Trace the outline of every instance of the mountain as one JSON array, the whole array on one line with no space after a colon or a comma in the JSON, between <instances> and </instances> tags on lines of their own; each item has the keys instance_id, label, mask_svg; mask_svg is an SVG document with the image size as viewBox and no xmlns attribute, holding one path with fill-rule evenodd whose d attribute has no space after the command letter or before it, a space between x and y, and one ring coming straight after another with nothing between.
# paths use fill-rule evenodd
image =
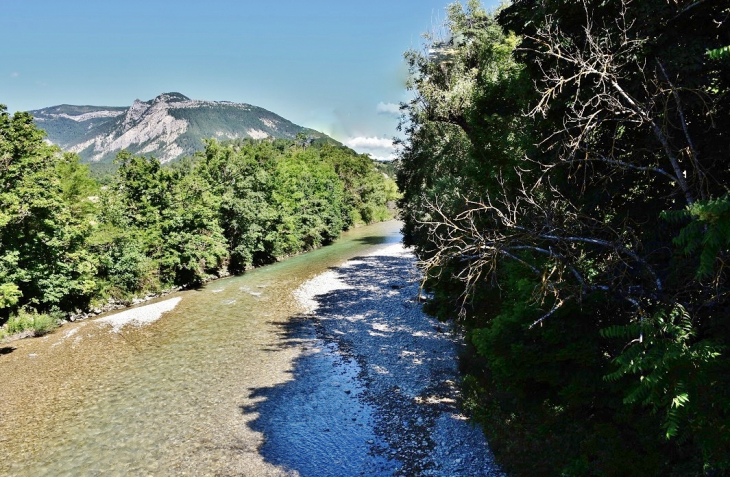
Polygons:
<instances>
[{"instance_id":1,"label":"mountain","mask_svg":"<svg viewBox=\"0 0 730 477\"><path fill-rule=\"evenodd\" d=\"M49 141L65 150L78 153L85 162L111 162L120 150L126 149L135 154L153 155L165 163L201 150L204 146L202 139L207 138L225 139L246 138L262 139L267 137L292 139L301 132L318 139L333 140L324 134L297 125L271 112L256 106L223 101L211 101L193 100L179 93L164 93L149 101L135 100L131 107L111 107L62 105L31 111L38 126L46 131Z\"/></svg>"}]
</instances>

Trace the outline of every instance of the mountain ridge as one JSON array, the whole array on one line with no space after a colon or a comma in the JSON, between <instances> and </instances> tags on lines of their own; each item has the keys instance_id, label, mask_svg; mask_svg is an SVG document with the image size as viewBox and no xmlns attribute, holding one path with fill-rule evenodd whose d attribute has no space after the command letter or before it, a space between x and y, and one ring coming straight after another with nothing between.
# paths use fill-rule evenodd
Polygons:
<instances>
[{"instance_id":1,"label":"mountain ridge","mask_svg":"<svg viewBox=\"0 0 730 477\"><path fill-rule=\"evenodd\" d=\"M86 162L111 162L118 152L125 149L135 154L153 155L164 163L172 161L204 149L204 138L229 139L246 138L263 139L268 137L294 139L299 133L340 144L323 133L300 126L266 109L249 104L224 101L195 100L177 92L161 93L149 101L135 100L131 106L61 105L30 111L37 125L46 131L48 141L68 151L77 153Z\"/></svg>"}]
</instances>

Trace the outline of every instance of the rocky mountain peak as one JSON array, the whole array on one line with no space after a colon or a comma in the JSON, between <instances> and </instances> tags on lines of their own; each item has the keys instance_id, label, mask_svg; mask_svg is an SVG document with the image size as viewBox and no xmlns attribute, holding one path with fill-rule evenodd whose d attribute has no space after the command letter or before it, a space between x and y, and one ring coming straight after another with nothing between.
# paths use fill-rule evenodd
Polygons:
<instances>
[{"instance_id":1,"label":"rocky mountain peak","mask_svg":"<svg viewBox=\"0 0 730 477\"><path fill-rule=\"evenodd\" d=\"M190 101L190 98L180 93L176 92L171 92L169 93L163 93L154 98L152 102L155 103L163 102L168 103Z\"/></svg>"},{"instance_id":2,"label":"rocky mountain peak","mask_svg":"<svg viewBox=\"0 0 730 477\"><path fill-rule=\"evenodd\" d=\"M127 111L125 115L123 123L125 127L129 127L139 121L143 114L150 108L150 104L147 102L143 102L136 98L131 107Z\"/></svg>"},{"instance_id":3,"label":"rocky mountain peak","mask_svg":"<svg viewBox=\"0 0 730 477\"><path fill-rule=\"evenodd\" d=\"M301 127L267 110L247 104L219 101L193 100L178 92L167 92L147 101L135 100L130 107L78 106L68 105L51 107L31 112L48 135L48 140L68 151L78 153L84 160L92 162L110 162L120 150L126 149L134 154L152 155L165 163L204 149L203 139L214 138L221 140L279 138L293 139L301 132L321 138L331 139L321 133Z\"/></svg>"}]
</instances>

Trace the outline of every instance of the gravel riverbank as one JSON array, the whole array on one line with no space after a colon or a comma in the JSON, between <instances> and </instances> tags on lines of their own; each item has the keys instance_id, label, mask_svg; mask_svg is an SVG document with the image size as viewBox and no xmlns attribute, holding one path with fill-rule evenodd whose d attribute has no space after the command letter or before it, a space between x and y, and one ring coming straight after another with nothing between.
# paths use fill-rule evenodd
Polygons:
<instances>
[{"instance_id":1,"label":"gravel riverbank","mask_svg":"<svg viewBox=\"0 0 730 477\"><path fill-rule=\"evenodd\" d=\"M459 338L422 312L414 257L401 248L397 223L384 223L351 232L330 247L195 290L188 291L119 313L74 323L42 337L0 346L0 453L8 457L0 461L1 475L213 475L329 477L374 476L499 476L480 430L471 426L459 412L457 357Z\"/></svg>"},{"instance_id":2,"label":"gravel riverbank","mask_svg":"<svg viewBox=\"0 0 730 477\"><path fill-rule=\"evenodd\" d=\"M283 386L261 392L260 396L266 398L252 410L261 413L254 426L265 435L265 445L259 450L268 461L302 476L373 475L440 476L501 476L482 433L461 414L457 357L460 338L445 325L424 314L419 299L419 279L414 256L396 243L324 273L305 283L294 294L309 312L287 326L288 339L307 349L294 366L294 379Z\"/></svg>"}]
</instances>

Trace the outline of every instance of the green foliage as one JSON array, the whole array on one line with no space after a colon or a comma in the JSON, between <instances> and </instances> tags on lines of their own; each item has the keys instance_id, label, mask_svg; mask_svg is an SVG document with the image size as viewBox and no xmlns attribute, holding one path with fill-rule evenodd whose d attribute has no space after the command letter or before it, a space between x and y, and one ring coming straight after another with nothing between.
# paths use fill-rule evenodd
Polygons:
<instances>
[{"instance_id":1,"label":"green foliage","mask_svg":"<svg viewBox=\"0 0 730 477\"><path fill-rule=\"evenodd\" d=\"M204 153L166 167L155 158L120 152L102 186L75 154L63 153L43 141L44 133L35 127L29 114L19 112L11 118L2 107L0 115L0 320L8 321L7 333L31 329L38 335L50 329L54 320L47 318L49 310L69 312L111 298L128 301L134 296L177 286L195 285L230 271L237 272L331 242L352 223L353 212L368 214L368 221L390 218L386 203L394 197L393 183L378 172L370 159L325 141L307 140L306 147L292 140L239 140L221 144L212 139L206 142Z\"/></svg>"},{"instance_id":2,"label":"green foliage","mask_svg":"<svg viewBox=\"0 0 730 477\"><path fill-rule=\"evenodd\" d=\"M28 329L32 329L33 322L32 317L26 313L22 313L12 317L6 324L6 330L8 334L13 334L20 333Z\"/></svg>"},{"instance_id":3,"label":"green foliage","mask_svg":"<svg viewBox=\"0 0 730 477\"><path fill-rule=\"evenodd\" d=\"M82 218L73 214L71 209L64 201L64 191L56 166L61 161L71 160L61 156L58 150L43 142L43 132L37 129L28 113L17 113L11 118L2 106L0 115L0 283L12 283L22 292L22 300L46 310L52 306L67 306L70 301L78 302L88 298L94 289L94 264L81 248L89 229ZM69 201L72 193L69 189Z\"/></svg>"},{"instance_id":4,"label":"green foliage","mask_svg":"<svg viewBox=\"0 0 730 477\"><path fill-rule=\"evenodd\" d=\"M12 307L16 305L21 297L22 297L22 293L16 285L12 283L7 283L0 285L0 308Z\"/></svg>"},{"instance_id":5,"label":"green foliage","mask_svg":"<svg viewBox=\"0 0 730 477\"><path fill-rule=\"evenodd\" d=\"M200 283L221 268L228 255L227 242L215 212L220 203L206 190L207 184L194 174L182 174L174 179L175 185L171 193L172 197L171 205L163 212L161 226L164 248L160 261L163 278L168 273L176 284Z\"/></svg>"},{"instance_id":6,"label":"green foliage","mask_svg":"<svg viewBox=\"0 0 730 477\"><path fill-rule=\"evenodd\" d=\"M211 200L219 200L219 222L230 248L230 268L234 271L241 271L251 265L271 262L275 257L274 246L276 239L277 212L272 201L273 173L278 152L270 143L241 142L223 146L211 140L207 145L204 158L198 165L197 171L203 180L210 184L212 196Z\"/></svg>"},{"instance_id":7,"label":"green foliage","mask_svg":"<svg viewBox=\"0 0 730 477\"><path fill-rule=\"evenodd\" d=\"M142 250L142 241L136 241L124 236L120 236L111 243L106 244L107 252L100 256L101 272L107 279L112 286L120 290L122 294L145 290L152 284L150 279L154 269L153 262Z\"/></svg>"},{"instance_id":8,"label":"green foliage","mask_svg":"<svg viewBox=\"0 0 730 477\"><path fill-rule=\"evenodd\" d=\"M603 377L611 383L628 376L636 376L639 380L633 380L623 401L627 404L638 404L648 407L654 412L663 412L667 439L678 437L681 424L697 420L703 410L696 408L695 401L698 393L705 392L711 380L708 371L721 355L722 348L708 340L697 340L695 327L688 312L679 305L669 311L661 310L639 322L624 326L614 326L601 330L601 335L611 339L631 340L630 345L613 360L617 369Z\"/></svg>"},{"instance_id":9,"label":"green foliage","mask_svg":"<svg viewBox=\"0 0 730 477\"><path fill-rule=\"evenodd\" d=\"M396 165L394 161L378 161L374 163L377 170L384 174L390 178L394 178L397 173L397 169Z\"/></svg>"},{"instance_id":10,"label":"green foliage","mask_svg":"<svg viewBox=\"0 0 730 477\"><path fill-rule=\"evenodd\" d=\"M714 60L720 60L730 58L730 45L706 51L708 57Z\"/></svg>"},{"instance_id":11,"label":"green foliage","mask_svg":"<svg viewBox=\"0 0 730 477\"><path fill-rule=\"evenodd\" d=\"M102 186L107 186L113 182L116 171L118 167L113 163L90 163L85 165L89 168L89 175L95 182Z\"/></svg>"},{"instance_id":12,"label":"green foliage","mask_svg":"<svg viewBox=\"0 0 730 477\"><path fill-rule=\"evenodd\" d=\"M426 284L435 297L425 307L441 320L454 319L465 327L469 351L461 365L469 373L468 398L471 412L484 426L496 455L514 475L695 475L727 472L730 467L730 383L727 350L730 334L727 260L730 244L728 145L730 77L725 35L718 31L730 11L724 2L609 2L588 0L584 2L516 0L490 15L475 1L450 4L442 36L427 35L425 49L405 53L414 99L403 108L403 148L397 163L405 241L413 245L427 272Z\"/></svg>"},{"instance_id":13,"label":"green foliage","mask_svg":"<svg viewBox=\"0 0 730 477\"><path fill-rule=\"evenodd\" d=\"M273 202L284 217L278 231L282 241L280 250L285 254L291 254L303 249L311 249L330 242L338 237L345 224L345 219L348 215L344 209L344 188L331 164L320 162L318 156L307 151L297 151L278 162L274 178Z\"/></svg>"},{"instance_id":14,"label":"green foliage","mask_svg":"<svg viewBox=\"0 0 730 477\"><path fill-rule=\"evenodd\" d=\"M668 221L677 224L687 223L680 231L678 235L673 241L680 251L689 256L698 256L697 277L699 279L710 277L716 270L716 264L721 257L726 256L730 247L730 196L725 195L721 198L695 202L684 210L663 212L662 217Z\"/></svg>"},{"instance_id":15,"label":"green foliage","mask_svg":"<svg viewBox=\"0 0 730 477\"><path fill-rule=\"evenodd\" d=\"M32 310L21 309L9 319L5 326L6 333L10 335L30 331L33 336L41 336L51 332L58 327L58 323L61 314L57 310L50 313L42 314Z\"/></svg>"}]
</instances>

